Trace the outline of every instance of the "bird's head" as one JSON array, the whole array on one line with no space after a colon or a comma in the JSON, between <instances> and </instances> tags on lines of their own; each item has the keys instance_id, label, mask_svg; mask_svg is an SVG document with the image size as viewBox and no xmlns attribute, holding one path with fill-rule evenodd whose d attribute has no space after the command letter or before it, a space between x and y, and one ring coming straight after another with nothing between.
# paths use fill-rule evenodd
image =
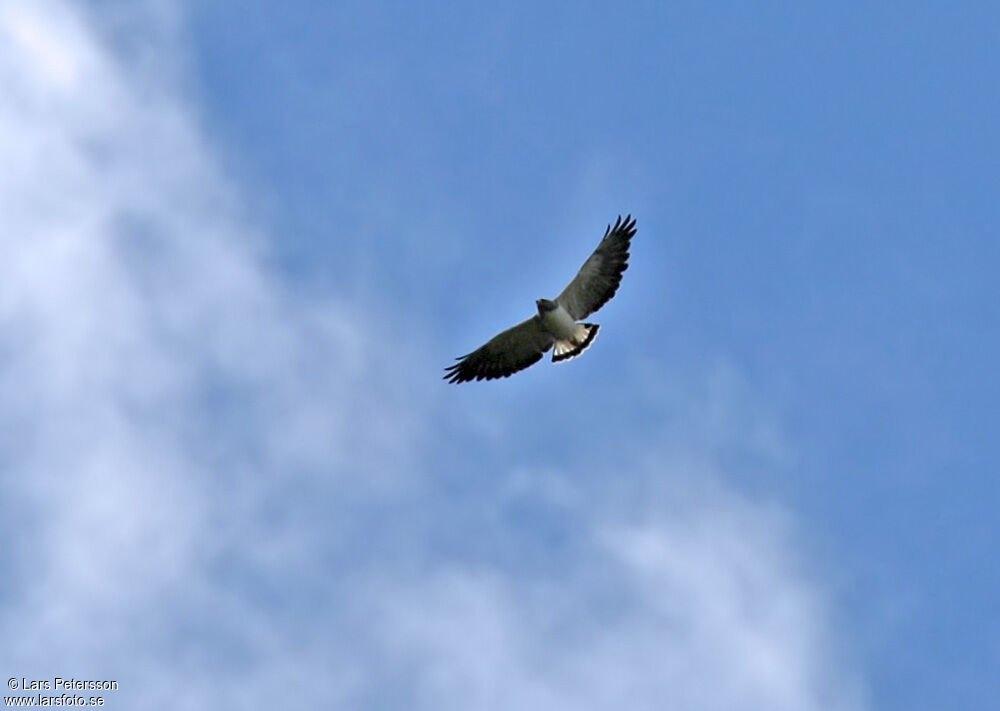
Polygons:
<instances>
[{"instance_id":1,"label":"bird's head","mask_svg":"<svg viewBox=\"0 0 1000 711\"><path fill-rule=\"evenodd\" d=\"M555 310L557 307L557 303L553 301L546 299L536 299L536 305L540 314Z\"/></svg>"}]
</instances>

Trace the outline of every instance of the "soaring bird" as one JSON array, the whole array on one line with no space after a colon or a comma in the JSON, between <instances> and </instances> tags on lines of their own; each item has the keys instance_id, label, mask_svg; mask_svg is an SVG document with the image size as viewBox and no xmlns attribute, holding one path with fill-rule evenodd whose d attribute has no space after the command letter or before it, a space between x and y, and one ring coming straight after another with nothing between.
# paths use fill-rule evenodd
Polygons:
<instances>
[{"instance_id":1,"label":"soaring bird","mask_svg":"<svg viewBox=\"0 0 1000 711\"><path fill-rule=\"evenodd\" d=\"M580 354L593 343L599 328L598 324L579 322L600 308L616 294L628 264L630 241L636 232L635 221L630 215L622 219L620 215L614 225L609 225L600 243L572 280L554 300L536 299L537 313L519 324L500 333L475 351L458 358L458 362L446 368L444 379L452 383L503 378L524 369L540 360L545 352L554 347L552 362L569 360Z\"/></svg>"}]
</instances>

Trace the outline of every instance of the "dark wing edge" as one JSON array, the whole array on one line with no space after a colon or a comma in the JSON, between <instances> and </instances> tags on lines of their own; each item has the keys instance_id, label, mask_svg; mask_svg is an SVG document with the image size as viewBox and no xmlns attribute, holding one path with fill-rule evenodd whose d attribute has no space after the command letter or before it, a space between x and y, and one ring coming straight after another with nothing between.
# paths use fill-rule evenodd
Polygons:
<instances>
[{"instance_id":1,"label":"dark wing edge","mask_svg":"<svg viewBox=\"0 0 1000 711\"><path fill-rule=\"evenodd\" d=\"M573 279L556 299L570 314L576 321L585 318L599 309L614 296L620 285L623 273L628 267L630 241L636 233L636 220L628 214L624 219L619 215L613 226L609 224L599 245L583 265Z\"/></svg>"},{"instance_id":2,"label":"dark wing edge","mask_svg":"<svg viewBox=\"0 0 1000 711\"><path fill-rule=\"evenodd\" d=\"M458 357L458 362L446 368L443 378L451 383L460 383L475 380L487 380L505 378L538 362L554 343L554 337L542 329L538 316L533 316L525 321L499 334L478 349L464 356Z\"/></svg>"}]
</instances>

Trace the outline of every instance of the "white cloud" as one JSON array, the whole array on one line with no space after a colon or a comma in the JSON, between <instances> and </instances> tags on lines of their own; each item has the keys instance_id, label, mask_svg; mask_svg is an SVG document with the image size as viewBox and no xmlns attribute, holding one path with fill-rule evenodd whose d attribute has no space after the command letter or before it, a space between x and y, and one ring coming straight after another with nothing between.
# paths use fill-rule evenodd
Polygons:
<instances>
[{"instance_id":1,"label":"white cloud","mask_svg":"<svg viewBox=\"0 0 1000 711\"><path fill-rule=\"evenodd\" d=\"M794 563L794 544L774 515L715 485L683 498L666 513L649 506L657 481L687 476L658 446L628 465L629 474L579 460L576 472L509 472L496 501L488 491L461 501L450 498L426 452L452 452L454 435L423 426L436 404L417 386L405 388L406 367L386 362L376 324L392 320L331 296L306 298L266 265L267 238L255 229L180 95L168 82L171 47L159 32L137 33L151 44L113 51L73 3L0 1L0 266L0 462L4 492L0 532L10 543L0 560L10 573L0 585L0 666L13 676L119 678L122 687L107 703L131 707L190 709L299 704L436 708L861 708L854 675L835 658L821 589ZM528 566L517 558L526 535L489 516L510 503L529 502L572 533L572 543L538 554L553 567ZM497 539L503 562L469 546L478 532L456 528L471 520ZM158 7L129 21L160 23ZM131 63L129 52L162 58ZM693 462L716 481L711 463Z\"/></svg>"},{"instance_id":2,"label":"white cloud","mask_svg":"<svg viewBox=\"0 0 1000 711\"><path fill-rule=\"evenodd\" d=\"M211 557L243 533L244 518L269 487L292 486L308 475L371 476L393 471L414 425L400 404L406 397L371 380L368 337L345 308L334 302L301 300L266 271L260 244L181 104L150 75L132 72L99 42L84 18L67 4L5 2L0 9L0 90L7 102L0 124L3 277L0 293L3 404L4 454L17 474L4 477L23 520L18 535L25 539L25 586L9 591L3 630L41 640L56 632L86 645L92 615L117 611L121 604L153 605L163 587L203 571ZM45 660L51 646L23 647L27 659Z\"/></svg>"},{"instance_id":3,"label":"white cloud","mask_svg":"<svg viewBox=\"0 0 1000 711\"><path fill-rule=\"evenodd\" d=\"M671 708L724 709L864 709L862 688L837 652L827 625L830 613L803 566L794 558L786 520L720 490L678 493L685 500L668 513L629 509L574 517L574 528L584 539L558 570L509 572L485 565L439 565L432 574L394 580L372 597L380 606L375 618L388 658L404 660L402 678L414 708L548 709ZM674 470L615 472L636 479L677 475ZM638 487L650 493L649 482Z\"/></svg>"}]
</instances>

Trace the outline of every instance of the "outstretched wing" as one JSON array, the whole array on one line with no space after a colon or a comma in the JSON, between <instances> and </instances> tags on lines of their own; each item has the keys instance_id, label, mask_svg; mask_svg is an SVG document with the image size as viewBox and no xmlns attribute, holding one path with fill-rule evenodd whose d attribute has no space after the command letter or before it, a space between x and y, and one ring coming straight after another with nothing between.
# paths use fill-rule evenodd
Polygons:
<instances>
[{"instance_id":1,"label":"outstretched wing","mask_svg":"<svg viewBox=\"0 0 1000 711\"><path fill-rule=\"evenodd\" d=\"M620 285L623 273L628 266L630 240L636 232L635 221L629 214L624 220L619 216L613 227L609 225L598 247L586 261L573 279L556 299L574 319L579 321L597 310L613 297Z\"/></svg>"},{"instance_id":2,"label":"outstretched wing","mask_svg":"<svg viewBox=\"0 0 1000 711\"><path fill-rule=\"evenodd\" d=\"M531 365L541 359L543 354L551 348L554 342L554 337L543 329L538 316L533 316L525 321L499 334L475 351L459 358L459 362L446 368L444 378L453 384L474 380L492 379L506 377Z\"/></svg>"}]
</instances>

